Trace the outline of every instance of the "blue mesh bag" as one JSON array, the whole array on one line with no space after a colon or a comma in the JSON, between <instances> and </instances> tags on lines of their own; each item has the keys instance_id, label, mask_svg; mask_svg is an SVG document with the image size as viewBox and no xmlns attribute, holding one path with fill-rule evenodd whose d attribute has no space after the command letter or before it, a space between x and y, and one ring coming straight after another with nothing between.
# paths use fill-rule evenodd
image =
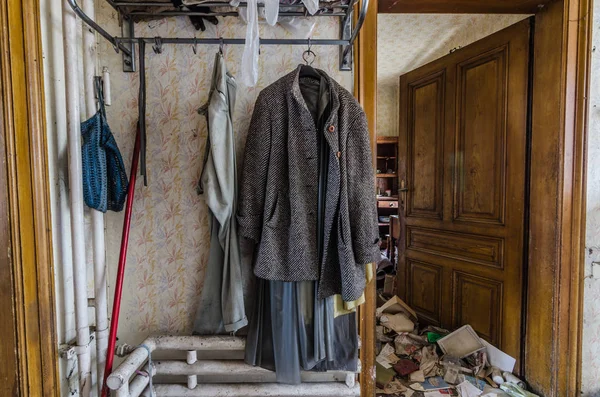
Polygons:
<instances>
[{"instance_id":1,"label":"blue mesh bag","mask_svg":"<svg viewBox=\"0 0 600 397\"><path fill-rule=\"evenodd\" d=\"M95 85L100 109L89 119L81 123L82 145L82 160L83 190L84 200L87 206L102 212L109 210L118 212L122 210L126 199L128 184L127 176L121 154L106 119L104 101L100 78L95 77Z\"/></svg>"}]
</instances>

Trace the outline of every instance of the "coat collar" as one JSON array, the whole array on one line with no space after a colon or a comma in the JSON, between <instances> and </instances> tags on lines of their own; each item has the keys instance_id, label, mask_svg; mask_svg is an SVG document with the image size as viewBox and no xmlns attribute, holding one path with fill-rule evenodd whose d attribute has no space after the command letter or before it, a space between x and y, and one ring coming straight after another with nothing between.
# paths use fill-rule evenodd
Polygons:
<instances>
[{"instance_id":1,"label":"coat collar","mask_svg":"<svg viewBox=\"0 0 600 397\"><path fill-rule=\"evenodd\" d=\"M320 131L325 134L326 139L332 151L336 154L339 150L339 134L337 117L339 108L340 107L337 82L321 69L314 69L325 78L329 88L331 104L331 109L325 124L325 131ZM299 82L301 67L301 63L289 76L291 80L291 92L294 99L308 115L311 115L301 91ZM333 125L335 133L328 132L328 128ZM309 117L312 121L312 116Z\"/></svg>"}]
</instances>

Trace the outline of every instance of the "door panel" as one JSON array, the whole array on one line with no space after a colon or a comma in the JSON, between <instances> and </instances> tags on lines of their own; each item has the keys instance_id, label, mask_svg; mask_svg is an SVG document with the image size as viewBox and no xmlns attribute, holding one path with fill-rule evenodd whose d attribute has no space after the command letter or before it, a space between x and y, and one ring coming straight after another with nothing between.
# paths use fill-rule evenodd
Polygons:
<instances>
[{"instance_id":1,"label":"door panel","mask_svg":"<svg viewBox=\"0 0 600 397\"><path fill-rule=\"evenodd\" d=\"M409 289L412 299L411 303L414 310L417 310L420 316L426 318L430 324L441 325L441 313L442 267L418 261L409 260L410 278Z\"/></svg>"},{"instance_id":2,"label":"door panel","mask_svg":"<svg viewBox=\"0 0 600 397\"><path fill-rule=\"evenodd\" d=\"M416 228L409 226L406 229L406 248L411 250L434 254L439 256L461 260L492 267L501 268L503 267L502 259L503 255L503 239L461 233L443 232L433 229Z\"/></svg>"},{"instance_id":3,"label":"door panel","mask_svg":"<svg viewBox=\"0 0 600 397\"><path fill-rule=\"evenodd\" d=\"M408 192L407 202L408 206L408 216L425 217L443 219L443 123L445 74L441 71L409 85L410 126L408 133L408 149L410 150L409 179L412 183Z\"/></svg>"},{"instance_id":4,"label":"door panel","mask_svg":"<svg viewBox=\"0 0 600 397\"><path fill-rule=\"evenodd\" d=\"M455 219L463 221L494 223L504 224L505 181L505 164L504 153L506 133L505 129L506 109L506 83L508 72L506 58L508 47L504 46L488 54L458 64L457 98L458 108L456 114L457 136L456 163L455 168L457 183L453 186L457 204Z\"/></svg>"},{"instance_id":5,"label":"door panel","mask_svg":"<svg viewBox=\"0 0 600 397\"><path fill-rule=\"evenodd\" d=\"M496 346L499 345L499 328L501 321L500 317L501 313L502 289L503 283L497 280L490 278L475 276L470 273L455 271L454 274L453 299L455 303L454 324L469 324L477 331L480 336Z\"/></svg>"},{"instance_id":6,"label":"door panel","mask_svg":"<svg viewBox=\"0 0 600 397\"><path fill-rule=\"evenodd\" d=\"M468 323L484 338L516 358L520 357L521 341L524 219L525 208L528 78L530 21L526 20L402 76L400 80L400 101L399 176L408 190L401 195L399 202L402 230L399 246L399 293L418 313L422 322L454 329Z\"/></svg>"}]
</instances>

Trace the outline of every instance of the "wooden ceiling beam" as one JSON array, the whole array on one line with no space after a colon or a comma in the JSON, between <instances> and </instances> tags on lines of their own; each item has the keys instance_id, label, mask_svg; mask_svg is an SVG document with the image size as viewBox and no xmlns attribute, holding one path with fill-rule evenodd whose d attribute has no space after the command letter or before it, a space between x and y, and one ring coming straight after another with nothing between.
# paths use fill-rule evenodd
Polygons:
<instances>
[{"instance_id":1,"label":"wooden ceiling beam","mask_svg":"<svg viewBox=\"0 0 600 397\"><path fill-rule=\"evenodd\" d=\"M379 0L378 5L378 13L435 13L458 14L531 14L538 12L537 11L551 0Z\"/></svg>"}]
</instances>

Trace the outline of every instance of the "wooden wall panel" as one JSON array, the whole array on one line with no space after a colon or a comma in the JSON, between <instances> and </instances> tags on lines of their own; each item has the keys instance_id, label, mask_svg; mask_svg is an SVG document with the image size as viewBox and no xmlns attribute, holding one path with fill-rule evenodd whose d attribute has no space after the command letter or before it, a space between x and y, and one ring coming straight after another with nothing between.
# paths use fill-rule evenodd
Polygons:
<instances>
[{"instance_id":1,"label":"wooden wall panel","mask_svg":"<svg viewBox=\"0 0 600 397\"><path fill-rule=\"evenodd\" d=\"M12 256L10 251L11 243L10 224L8 198L8 189L5 129L4 124L0 122L0 253L0 319L0 334L2 339L0 343L0 380L0 395L7 396L16 396L20 394L20 388L18 375L18 367L17 340L16 336L17 322L14 311L15 306L14 295ZM5 119L4 105L5 99L0 95L0 121ZM0 79L0 92L3 92L3 85ZM0 76L4 69L0 63Z\"/></svg>"},{"instance_id":2,"label":"wooden wall panel","mask_svg":"<svg viewBox=\"0 0 600 397\"><path fill-rule=\"evenodd\" d=\"M58 396L58 350L55 333L54 294L54 276L52 262L50 207L48 190L46 133L39 19L39 3L35 0L8 0L0 2L0 59L2 107L2 116L3 154L7 155L0 172L6 175L7 189L2 191L6 196L6 213L0 212L0 222L6 234L10 234L10 242L5 246L10 255L0 257L0 279L2 291L0 305L11 313L7 317L2 316L3 331L0 340L1 351L10 353L2 358L0 370L3 376L8 368L7 378L2 377L1 396ZM12 287L6 284L6 274L12 275ZM11 363L9 356L16 357Z\"/></svg>"},{"instance_id":3,"label":"wooden wall panel","mask_svg":"<svg viewBox=\"0 0 600 397\"><path fill-rule=\"evenodd\" d=\"M580 395L581 369L582 292L585 213L585 139L587 132L587 99L590 51L591 0L556 0L536 15L532 117L530 242L529 257L529 274L527 292L527 322L525 328L524 374L535 392L544 396L576 397Z\"/></svg>"},{"instance_id":4,"label":"wooden wall panel","mask_svg":"<svg viewBox=\"0 0 600 397\"><path fill-rule=\"evenodd\" d=\"M359 34L354 48L355 64L355 82L354 93L363 107L368 120L371 139L372 152L376 153L376 145L377 127L376 123L377 95L377 14L378 0L369 0L369 7L363 27ZM375 350L376 344L375 327L376 323L375 314L377 304L375 279L366 286L365 292L366 302L359 309L359 329L361 340L360 358L362 366L359 378L362 397L375 397L376 388L375 381Z\"/></svg>"}]
</instances>

